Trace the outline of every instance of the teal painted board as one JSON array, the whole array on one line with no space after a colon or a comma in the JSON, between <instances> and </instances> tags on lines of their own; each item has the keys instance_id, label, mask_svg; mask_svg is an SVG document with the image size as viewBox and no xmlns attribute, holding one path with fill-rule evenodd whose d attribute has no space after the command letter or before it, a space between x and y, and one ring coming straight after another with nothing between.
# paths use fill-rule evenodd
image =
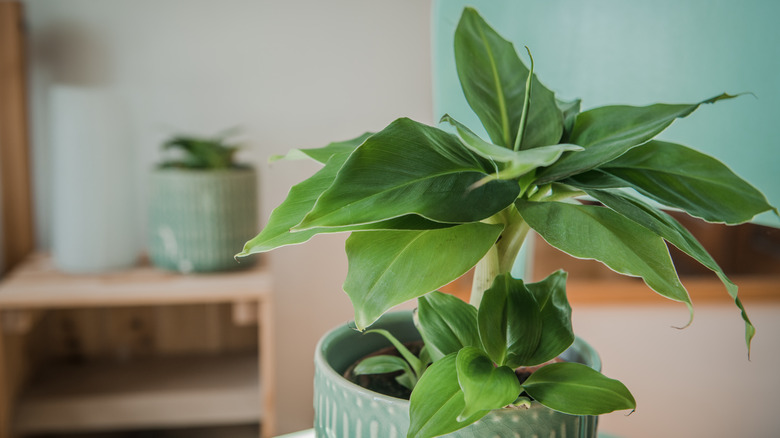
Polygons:
<instances>
[{"instance_id":1,"label":"teal painted board","mask_svg":"<svg viewBox=\"0 0 780 438\"><path fill-rule=\"evenodd\" d=\"M535 69L543 83L563 99L582 98L583 110L607 104L645 105L657 102L672 103L695 102L725 92L732 93L753 92L740 98L703 107L683 121L676 122L658 138L680 143L715 156L766 194L771 204L780 207L780 142L778 134L780 109L780 0L664 0L642 1L600 0L581 1L563 0L532 1L488 0L475 1L434 0L432 17L434 118L438 120L446 112L476 130L481 125L468 106L458 83L452 46L454 31L463 8L473 5L502 36L513 42L524 60L528 59L522 46L527 45L534 56ZM757 218L758 223L780 226L780 219L766 212Z\"/></svg>"}]
</instances>

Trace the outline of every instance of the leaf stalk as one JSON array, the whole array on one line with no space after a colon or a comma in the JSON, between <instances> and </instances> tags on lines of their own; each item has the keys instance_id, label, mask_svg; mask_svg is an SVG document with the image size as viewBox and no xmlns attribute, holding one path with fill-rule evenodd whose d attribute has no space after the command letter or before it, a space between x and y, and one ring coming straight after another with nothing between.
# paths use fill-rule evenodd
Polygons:
<instances>
[{"instance_id":1,"label":"leaf stalk","mask_svg":"<svg viewBox=\"0 0 780 438\"><path fill-rule=\"evenodd\" d=\"M528 77L527 77L523 104L520 121L516 138L515 137L514 151L520 150L523 136L527 123L527 115L530 104L532 79L534 68L534 62L529 48L525 46L526 49L530 58L530 67Z\"/></svg>"}]
</instances>

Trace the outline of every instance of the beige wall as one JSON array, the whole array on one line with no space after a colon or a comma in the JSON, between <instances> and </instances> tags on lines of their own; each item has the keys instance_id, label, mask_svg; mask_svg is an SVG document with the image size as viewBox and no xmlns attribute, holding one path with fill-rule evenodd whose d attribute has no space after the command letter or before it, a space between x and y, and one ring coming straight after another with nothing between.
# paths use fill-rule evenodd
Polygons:
<instances>
[{"instance_id":1,"label":"beige wall","mask_svg":"<svg viewBox=\"0 0 780 438\"><path fill-rule=\"evenodd\" d=\"M284 198L290 186L314 172L317 166L283 162L267 165L267 157L297 147L315 147L382 128L401 115L432 124L430 73L430 1L340 0L336 1L154 0L119 1L113 0L30 0L26 2L32 49L33 134L36 190L37 231L44 248L50 242L51 188L47 125L48 88L55 83L104 86L123 95L131 108L131 124L136 152L135 183L140 206L145 205L146 173L157 160L160 142L170 134L182 131L209 134L238 124L244 128L249 146L241 157L261 168L261 220ZM276 278L277 399L279 406L279 433L311 427L312 410L313 346L322 332L349 319L352 310L340 287L347 270L342 235L317 238L308 245L282 249L269 256ZM143 239L146 210L138 210L137 229L128 231Z\"/></svg>"},{"instance_id":2,"label":"beige wall","mask_svg":"<svg viewBox=\"0 0 780 438\"><path fill-rule=\"evenodd\" d=\"M750 362L747 357L743 334L743 326L737 309L725 303L697 305L694 323L683 331L671 327L687 323L687 310L680 304L636 306L576 306L573 311L574 331L587 340L600 352L606 374L625 383L637 399L637 411L627 417L624 412L602 416L599 430L626 438L748 437L753 438L775 438L780 434L780 418L776 413L776 395L780 390L780 379L777 375L777 364L780 360L780 304L758 301L744 303L758 332L753 342Z\"/></svg>"}]
</instances>

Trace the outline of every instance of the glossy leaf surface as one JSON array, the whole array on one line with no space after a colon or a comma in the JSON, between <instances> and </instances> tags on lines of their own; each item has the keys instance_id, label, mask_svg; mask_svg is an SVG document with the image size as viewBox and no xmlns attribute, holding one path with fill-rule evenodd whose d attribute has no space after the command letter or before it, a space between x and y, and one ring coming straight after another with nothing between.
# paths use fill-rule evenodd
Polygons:
<instances>
[{"instance_id":1,"label":"glossy leaf surface","mask_svg":"<svg viewBox=\"0 0 780 438\"><path fill-rule=\"evenodd\" d=\"M453 353L431 365L422 376L411 395L410 400L410 412L411 422L407 438L430 438L446 434L462 428L484 416L487 412L479 412L461 422L457 421L457 417L462 413L465 407L464 395L459 385L456 367L456 354Z\"/></svg>"},{"instance_id":2,"label":"glossy leaf surface","mask_svg":"<svg viewBox=\"0 0 780 438\"><path fill-rule=\"evenodd\" d=\"M728 278L723 270L693 235L671 216L631 196L616 190L586 190L587 193L608 207L652 231L715 273L721 280L740 311L745 324L745 334L746 342L749 352L751 340L755 334L755 328L750 321L738 295L738 287Z\"/></svg>"},{"instance_id":3,"label":"glossy leaf surface","mask_svg":"<svg viewBox=\"0 0 780 438\"><path fill-rule=\"evenodd\" d=\"M653 232L605 207L568 204L556 202L530 202L517 200L516 205L519 212L530 226L551 245L575 257L600 261L615 271L625 275L642 277L647 285L661 295L672 300L685 303L689 308L692 317L692 306L687 291L680 282L663 239Z\"/></svg>"},{"instance_id":4,"label":"glossy leaf surface","mask_svg":"<svg viewBox=\"0 0 780 438\"><path fill-rule=\"evenodd\" d=\"M483 347L492 361L499 365L507 365L512 368L525 365L527 360L532 357L538 346L542 330L542 321L539 307L530 291L526 288L522 280L514 279L507 273L496 277L492 286L484 294L478 310L478 320L479 332Z\"/></svg>"},{"instance_id":5,"label":"glossy leaf surface","mask_svg":"<svg viewBox=\"0 0 780 438\"><path fill-rule=\"evenodd\" d=\"M563 119L564 130L561 142L565 143L569 142L569 139L573 130L577 115L580 113L581 101L579 98L571 101L563 101L556 99L557 105L562 113Z\"/></svg>"},{"instance_id":6,"label":"glossy leaf surface","mask_svg":"<svg viewBox=\"0 0 780 438\"><path fill-rule=\"evenodd\" d=\"M418 327L426 346L433 354L433 359L438 359L451 353L455 353L465 346L476 347L481 347L477 324L477 309L471 305L454 296L435 291L418 298L418 310L417 315L419 323Z\"/></svg>"},{"instance_id":7,"label":"glossy leaf surface","mask_svg":"<svg viewBox=\"0 0 780 438\"><path fill-rule=\"evenodd\" d=\"M584 149L580 146L571 144L559 144L536 147L532 149L515 151L484 141L461 123L446 115L441 120L449 123L456 128L465 145L475 153L492 162L501 163L501 167L496 163L495 173L488 176L486 180L493 178L500 179L513 179L526 174L540 167L548 166L556 162L564 152L580 151Z\"/></svg>"},{"instance_id":8,"label":"glossy leaf surface","mask_svg":"<svg viewBox=\"0 0 780 438\"><path fill-rule=\"evenodd\" d=\"M371 224L333 228L316 228L293 233L289 230L301 221L314 205L317 199L333 182L339 170L348 156L347 152L334 155L322 169L306 180L292 187L287 197L272 213L265 228L256 236L245 244L242 252L237 255L242 256L269 251L279 247L306 242L318 233L341 232L359 230L403 229L427 229L448 227L448 225L433 222L416 215L408 215Z\"/></svg>"},{"instance_id":9,"label":"glossy leaf surface","mask_svg":"<svg viewBox=\"0 0 780 438\"><path fill-rule=\"evenodd\" d=\"M530 358L526 360L524 364L529 366L544 363L558 356L574 342L575 336L573 332L571 318L571 307L567 299L566 288L567 273L560 269L539 282L526 284L527 288L534 297L539 307L542 324L542 331L538 347Z\"/></svg>"},{"instance_id":10,"label":"glossy leaf surface","mask_svg":"<svg viewBox=\"0 0 780 438\"><path fill-rule=\"evenodd\" d=\"M504 39L490 27L474 9L468 7L463 13L455 33L454 44L456 66L462 89L471 108L479 116L493 143L512 149L520 122L529 70L519 58L513 44ZM526 149L559 143L563 128L561 111L557 107L554 94L540 83L534 74L531 87L531 97L527 126L520 149Z\"/></svg>"},{"instance_id":11,"label":"glossy leaf surface","mask_svg":"<svg viewBox=\"0 0 780 438\"><path fill-rule=\"evenodd\" d=\"M462 421L478 413L501 408L510 404L518 397L521 391L521 386L513 369L506 366L496 367L490 359L480 348L466 347L457 352L456 365L459 385L464 394L465 407L458 417L458 420Z\"/></svg>"},{"instance_id":12,"label":"glossy leaf surface","mask_svg":"<svg viewBox=\"0 0 780 438\"><path fill-rule=\"evenodd\" d=\"M739 177L718 160L694 150L678 144L658 141L653 141L632 150L601 167L603 171L623 181L643 194L663 204L684 210L691 215L712 222L720 222L728 224L738 224L751 220L755 215L773 209L764 195L751 185Z\"/></svg>"},{"instance_id":13,"label":"glossy leaf surface","mask_svg":"<svg viewBox=\"0 0 780 438\"><path fill-rule=\"evenodd\" d=\"M350 267L343 288L349 296L355 309L355 319L357 327L362 330L393 306L433 291L459 277L475 265L495 242L502 230L503 226L486 224L477 222L436 230L404 231L375 231L353 232L345 244Z\"/></svg>"},{"instance_id":14,"label":"glossy leaf surface","mask_svg":"<svg viewBox=\"0 0 780 438\"><path fill-rule=\"evenodd\" d=\"M562 412L577 415L600 415L618 410L635 409L636 405L634 398L625 386L619 381L611 379L583 364L565 362L547 365L534 372L522 385L523 389L533 398L549 408Z\"/></svg>"},{"instance_id":15,"label":"glossy leaf surface","mask_svg":"<svg viewBox=\"0 0 780 438\"><path fill-rule=\"evenodd\" d=\"M353 139L342 141L329 143L327 146L319 148L295 149L291 150L287 155L276 155L271 157L268 161L272 162L284 159L290 160L310 158L323 164L326 164L332 156L344 154L348 155L374 133L368 132Z\"/></svg>"},{"instance_id":16,"label":"glossy leaf surface","mask_svg":"<svg viewBox=\"0 0 780 438\"><path fill-rule=\"evenodd\" d=\"M676 118L685 117L694 111L701 105L735 97L727 94L722 94L695 104L657 104L643 107L625 106L604 106L580 113L577 117L568 142L583 146L586 150L562 158L539 174L538 183L545 183L559 180L595 168L620 156L629 150L650 140L669 126Z\"/></svg>"},{"instance_id":17,"label":"glossy leaf surface","mask_svg":"<svg viewBox=\"0 0 780 438\"><path fill-rule=\"evenodd\" d=\"M331 185L317 200L313 208L293 231L319 227L335 227L371 223L415 213L436 222L457 223L477 221L490 216L510 205L520 191L516 184L509 181L493 181L477 188L471 186L486 176L492 165L465 148L457 137L438 129L406 119L398 119L383 130L369 138L349 156Z\"/></svg>"},{"instance_id":18,"label":"glossy leaf surface","mask_svg":"<svg viewBox=\"0 0 780 438\"><path fill-rule=\"evenodd\" d=\"M388 331L383 329L366 330L365 334L377 334L381 335L387 339L411 367L416 376L422 374L423 365L420 360L409 351L407 347L402 344L395 336Z\"/></svg>"},{"instance_id":19,"label":"glossy leaf surface","mask_svg":"<svg viewBox=\"0 0 780 438\"><path fill-rule=\"evenodd\" d=\"M354 369L354 374L358 375L371 374L379 374L390 373L398 371L403 371L411 373L412 371L407 362L401 357L389 355L378 355L369 357L361 361Z\"/></svg>"}]
</instances>

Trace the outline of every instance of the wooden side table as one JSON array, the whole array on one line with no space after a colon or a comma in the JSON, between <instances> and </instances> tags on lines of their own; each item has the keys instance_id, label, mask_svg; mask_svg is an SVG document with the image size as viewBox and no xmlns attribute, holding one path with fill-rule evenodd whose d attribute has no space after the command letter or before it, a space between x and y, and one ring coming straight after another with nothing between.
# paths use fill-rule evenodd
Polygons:
<instances>
[{"instance_id":1,"label":"wooden side table","mask_svg":"<svg viewBox=\"0 0 780 438\"><path fill-rule=\"evenodd\" d=\"M19 434L58 431L141 428L231 424L260 421L262 437L271 437L274 431L273 324L271 304L272 280L269 270L262 265L241 271L225 273L181 275L143 266L124 271L94 275L69 275L54 269L50 256L35 253L14 269L0 284L0 438L8 438ZM153 357L129 360L124 363L92 361L77 365L56 367L29 387L21 387L19 374L25 370L23 358L8 356L8 335L29 332L46 310L73 308L116 308L134 306L160 306L227 303L232 305L234 321L258 324L257 354L175 357Z\"/></svg>"}]
</instances>

